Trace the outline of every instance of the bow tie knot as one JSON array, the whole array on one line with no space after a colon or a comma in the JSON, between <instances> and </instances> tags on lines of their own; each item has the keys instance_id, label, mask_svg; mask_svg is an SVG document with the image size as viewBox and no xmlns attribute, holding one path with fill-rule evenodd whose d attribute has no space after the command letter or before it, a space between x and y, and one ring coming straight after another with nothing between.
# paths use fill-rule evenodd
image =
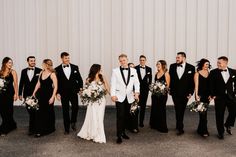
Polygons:
<instances>
[{"instance_id":1,"label":"bow tie knot","mask_svg":"<svg viewBox=\"0 0 236 157\"><path fill-rule=\"evenodd\" d=\"M183 65L181 64L177 64L177 67L183 67Z\"/></svg>"},{"instance_id":2,"label":"bow tie knot","mask_svg":"<svg viewBox=\"0 0 236 157\"><path fill-rule=\"evenodd\" d=\"M63 68L69 67L69 65L67 64L62 66L64 67Z\"/></svg>"},{"instance_id":3,"label":"bow tie knot","mask_svg":"<svg viewBox=\"0 0 236 157\"><path fill-rule=\"evenodd\" d=\"M227 69L222 69L219 71L223 72L227 72Z\"/></svg>"},{"instance_id":4,"label":"bow tie knot","mask_svg":"<svg viewBox=\"0 0 236 157\"><path fill-rule=\"evenodd\" d=\"M34 70L34 68L28 68L28 70Z\"/></svg>"},{"instance_id":5,"label":"bow tie knot","mask_svg":"<svg viewBox=\"0 0 236 157\"><path fill-rule=\"evenodd\" d=\"M130 68L121 68L121 70L128 70Z\"/></svg>"},{"instance_id":6,"label":"bow tie knot","mask_svg":"<svg viewBox=\"0 0 236 157\"><path fill-rule=\"evenodd\" d=\"M145 66L140 66L140 68L145 69Z\"/></svg>"}]
</instances>

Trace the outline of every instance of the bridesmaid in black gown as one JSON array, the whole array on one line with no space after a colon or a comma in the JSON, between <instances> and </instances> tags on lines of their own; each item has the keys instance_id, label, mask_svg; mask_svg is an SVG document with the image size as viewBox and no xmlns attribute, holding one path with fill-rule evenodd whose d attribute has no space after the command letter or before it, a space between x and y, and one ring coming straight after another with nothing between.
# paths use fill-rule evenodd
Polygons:
<instances>
[{"instance_id":1,"label":"bridesmaid in black gown","mask_svg":"<svg viewBox=\"0 0 236 157\"><path fill-rule=\"evenodd\" d=\"M195 88L195 97L196 101L199 101L210 104L208 103L210 102L209 99L210 94L209 85L209 80L208 75L209 77L210 62L206 59L202 59L198 62L197 67L197 71L194 76ZM207 111L204 112L200 113L199 114L199 123L197 131L198 134L204 137L208 137L209 135L208 129L207 126Z\"/></svg>"},{"instance_id":2,"label":"bridesmaid in black gown","mask_svg":"<svg viewBox=\"0 0 236 157\"><path fill-rule=\"evenodd\" d=\"M168 93L167 93L163 95L152 95L151 98L152 101L151 106L150 125L151 128L154 129L158 130L159 132L166 133L168 132L167 124L166 119L166 104L168 96ZM169 88L170 81L170 77L168 72L167 71L167 66L166 61L162 60L159 60L157 63L157 72L155 76L155 82L158 81L162 82L167 84L167 88Z\"/></svg>"},{"instance_id":3,"label":"bridesmaid in black gown","mask_svg":"<svg viewBox=\"0 0 236 157\"><path fill-rule=\"evenodd\" d=\"M3 136L4 136L13 130L15 130L17 127L16 123L13 117L13 102L17 100L18 90L17 76L16 71L12 69L13 63L13 62L9 57L5 57L2 62L2 67L0 71L0 78L5 80L6 82L4 90L1 90L0 93L0 101L1 99L0 106L0 114L2 119L2 123L0 126L0 135Z\"/></svg>"},{"instance_id":4,"label":"bridesmaid in black gown","mask_svg":"<svg viewBox=\"0 0 236 157\"><path fill-rule=\"evenodd\" d=\"M46 58L43 62L43 70L40 75L39 79L34 91L33 96L37 97L39 101L39 111L38 109L36 113L35 128L35 133L36 131L35 137L40 137L40 136L49 134L55 131L55 121L54 102L57 90L57 79L53 68L53 64L51 60Z\"/></svg>"}]
</instances>

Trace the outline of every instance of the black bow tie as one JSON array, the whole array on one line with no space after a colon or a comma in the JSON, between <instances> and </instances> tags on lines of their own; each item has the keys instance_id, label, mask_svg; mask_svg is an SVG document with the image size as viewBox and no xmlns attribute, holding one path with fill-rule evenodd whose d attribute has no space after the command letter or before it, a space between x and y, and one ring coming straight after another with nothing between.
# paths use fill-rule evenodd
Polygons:
<instances>
[{"instance_id":1,"label":"black bow tie","mask_svg":"<svg viewBox=\"0 0 236 157\"><path fill-rule=\"evenodd\" d=\"M224 69L219 70L222 72L227 72L227 69L222 70Z\"/></svg>"},{"instance_id":2,"label":"black bow tie","mask_svg":"<svg viewBox=\"0 0 236 157\"><path fill-rule=\"evenodd\" d=\"M67 64L62 66L64 67L62 68L69 67L69 65Z\"/></svg>"},{"instance_id":3,"label":"black bow tie","mask_svg":"<svg viewBox=\"0 0 236 157\"><path fill-rule=\"evenodd\" d=\"M140 68L145 69L145 67L144 66L140 66Z\"/></svg>"},{"instance_id":4,"label":"black bow tie","mask_svg":"<svg viewBox=\"0 0 236 157\"><path fill-rule=\"evenodd\" d=\"M121 68L121 70L128 70L130 68Z\"/></svg>"},{"instance_id":5,"label":"black bow tie","mask_svg":"<svg viewBox=\"0 0 236 157\"><path fill-rule=\"evenodd\" d=\"M26 68L29 70L34 70L34 68Z\"/></svg>"},{"instance_id":6,"label":"black bow tie","mask_svg":"<svg viewBox=\"0 0 236 157\"><path fill-rule=\"evenodd\" d=\"M177 67L183 67L183 65L181 64L177 64Z\"/></svg>"}]
</instances>

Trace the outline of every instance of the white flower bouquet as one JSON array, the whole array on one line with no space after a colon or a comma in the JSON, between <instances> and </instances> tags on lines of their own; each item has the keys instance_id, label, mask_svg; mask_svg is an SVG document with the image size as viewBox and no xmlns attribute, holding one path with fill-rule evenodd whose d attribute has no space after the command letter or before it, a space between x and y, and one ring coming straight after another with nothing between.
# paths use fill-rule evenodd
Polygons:
<instances>
[{"instance_id":1,"label":"white flower bouquet","mask_svg":"<svg viewBox=\"0 0 236 157\"><path fill-rule=\"evenodd\" d=\"M36 97L32 96L29 96L25 99L24 103L28 109L36 110L40 110L39 109L38 99Z\"/></svg>"},{"instance_id":2,"label":"white flower bouquet","mask_svg":"<svg viewBox=\"0 0 236 157\"><path fill-rule=\"evenodd\" d=\"M5 90L6 92L7 82L5 79L1 78L0 79L0 93L4 92Z\"/></svg>"},{"instance_id":3,"label":"white flower bouquet","mask_svg":"<svg viewBox=\"0 0 236 157\"><path fill-rule=\"evenodd\" d=\"M166 83L165 83L158 81L154 83L152 83L149 87L149 89L153 95L159 95L157 96L161 95L164 95L168 93L169 89L167 87Z\"/></svg>"},{"instance_id":4,"label":"white flower bouquet","mask_svg":"<svg viewBox=\"0 0 236 157\"><path fill-rule=\"evenodd\" d=\"M130 113L131 115L135 115L139 109L138 101L136 99L131 105L130 109Z\"/></svg>"},{"instance_id":5,"label":"white flower bouquet","mask_svg":"<svg viewBox=\"0 0 236 157\"><path fill-rule=\"evenodd\" d=\"M87 83L83 89L80 96L81 97L81 101L83 104L87 104L95 102L99 102L101 99L102 98L105 96L107 91L105 89L102 82L97 82L99 83L93 82L89 83Z\"/></svg>"},{"instance_id":6,"label":"white flower bouquet","mask_svg":"<svg viewBox=\"0 0 236 157\"><path fill-rule=\"evenodd\" d=\"M209 106L209 104L207 103L202 102L198 101L195 101L193 102L186 107L189 108L190 111L193 112L201 112L199 113L203 112L207 111L207 110Z\"/></svg>"}]
</instances>

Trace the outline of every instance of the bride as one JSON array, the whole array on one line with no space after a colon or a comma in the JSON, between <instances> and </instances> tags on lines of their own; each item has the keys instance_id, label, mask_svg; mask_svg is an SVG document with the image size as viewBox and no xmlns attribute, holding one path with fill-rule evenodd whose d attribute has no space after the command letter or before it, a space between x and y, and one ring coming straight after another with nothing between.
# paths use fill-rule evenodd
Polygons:
<instances>
[{"instance_id":1,"label":"bride","mask_svg":"<svg viewBox=\"0 0 236 157\"><path fill-rule=\"evenodd\" d=\"M104 122L103 124L104 119L105 107L106 104L105 93L99 100L95 101L85 101L87 108L85 119L82 127L80 131L77 135L79 137L88 140L93 140L94 142L101 143L106 143L106 139L104 129ZM109 93L109 87L107 81L106 81L101 73L101 65L97 64L93 64L90 69L90 71L87 79L86 80L86 85L94 87L98 86L102 88L107 93ZM83 91L81 94L82 98L83 93ZM83 103L83 98L82 101Z\"/></svg>"}]
</instances>

